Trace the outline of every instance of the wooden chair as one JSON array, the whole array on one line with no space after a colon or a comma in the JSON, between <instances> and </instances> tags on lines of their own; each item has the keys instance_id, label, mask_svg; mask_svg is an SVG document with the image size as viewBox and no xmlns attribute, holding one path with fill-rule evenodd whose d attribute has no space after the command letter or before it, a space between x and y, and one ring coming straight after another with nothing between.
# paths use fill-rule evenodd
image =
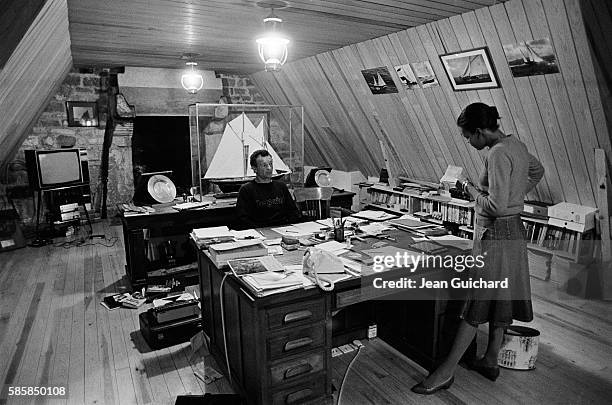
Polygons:
<instances>
[{"instance_id":1,"label":"wooden chair","mask_svg":"<svg viewBox=\"0 0 612 405\"><path fill-rule=\"evenodd\" d=\"M331 198L333 191L333 187L310 187L306 188L294 189L294 197L298 207L301 211L302 215L305 220L314 220L328 218L329 214Z\"/></svg>"}]
</instances>

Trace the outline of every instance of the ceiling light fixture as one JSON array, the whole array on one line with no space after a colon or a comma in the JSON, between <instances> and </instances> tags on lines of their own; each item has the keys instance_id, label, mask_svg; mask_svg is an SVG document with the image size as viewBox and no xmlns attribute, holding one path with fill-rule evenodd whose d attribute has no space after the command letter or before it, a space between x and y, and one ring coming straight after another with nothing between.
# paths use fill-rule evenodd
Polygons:
<instances>
[{"instance_id":1,"label":"ceiling light fixture","mask_svg":"<svg viewBox=\"0 0 612 405\"><path fill-rule=\"evenodd\" d=\"M202 89L203 85L203 77L195 68L198 64L193 60L198 54L188 53L182 55L182 59L187 59L186 64L188 68L183 74L181 78L181 82L182 86L188 93L195 94Z\"/></svg>"},{"instance_id":2,"label":"ceiling light fixture","mask_svg":"<svg viewBox=\"0 0 612 405\"><path fill-rule=\"evenodd\" d=\"M274 14L274 8L283 8L287 6L286 2L278 1L261 1L256 4L261 7L270 8L271 12L264 20L265 33L256 40L258 47L259 56L265 65L265 70L274 72L279 71L281 67L287 60L287 47L290 41L280 30L282 23L282 19Z\"/></svg>"}]
</instances>

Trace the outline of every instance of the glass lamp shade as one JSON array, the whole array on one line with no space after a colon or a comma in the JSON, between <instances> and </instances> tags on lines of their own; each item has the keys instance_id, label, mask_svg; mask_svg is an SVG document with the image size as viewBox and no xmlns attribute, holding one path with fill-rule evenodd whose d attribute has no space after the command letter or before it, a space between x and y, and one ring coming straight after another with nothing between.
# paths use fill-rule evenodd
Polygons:
<instances>
[{"instance_id":1,"label":"glass lamp shade","mask_svg":"<svg viewBox=\"0 0 612 405\"><path fill-rule=\"evenodd\" d=\"M191 68L183 74L181 78L181 83L184 89L188 92L192 94L196 94L203 86L203 79L202 75L195 70L194 66L198 66L196 62L187 62L186 64Z\"/></svg>"},{"instance_id":2,"label":"glass lamp shade","mask_svg":"<svg viewBox=\"0 0 612 405\"><path fill-rule=\"evenodd\" d=\"M264 62L266 71L278 71L282 65L287 61L287 47L290 41L278 30L283 21L272 13L271 15L264 19L264 26L266 27L266 31L264 35L256 39L258 46L258 50L260 58Z\"/></svg>"}]
</instances>

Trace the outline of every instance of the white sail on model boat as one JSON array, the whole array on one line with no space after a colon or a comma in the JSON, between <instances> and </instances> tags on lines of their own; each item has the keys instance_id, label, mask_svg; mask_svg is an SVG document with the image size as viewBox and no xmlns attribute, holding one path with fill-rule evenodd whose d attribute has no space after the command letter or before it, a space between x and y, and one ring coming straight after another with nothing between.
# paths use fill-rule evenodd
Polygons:
<instances>
[{"instance_id":1,"label":"white sail on model boat","mask_svg":"<svg viewBox=\"0 0 612 405\"><path fill-rule=\"evenodd\" d=\"M255 174L250 166L249 160L250 154L259 149L266 149L272 157L274 173L272 177L278 177L291 172L290 168L285 164L267 140L265 135L263 119L256 128L244 112L226 124L225 129L217 149L203 178L221 186L223 191L222 185L238 185L255 178Z\"/></svg>"}]
</instances>

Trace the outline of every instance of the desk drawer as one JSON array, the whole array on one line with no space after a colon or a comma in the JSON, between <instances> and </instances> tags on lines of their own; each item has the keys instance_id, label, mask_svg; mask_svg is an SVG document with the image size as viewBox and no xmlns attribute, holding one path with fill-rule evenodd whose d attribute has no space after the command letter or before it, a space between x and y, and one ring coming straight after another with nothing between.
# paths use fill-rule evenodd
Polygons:
<instances>
[{"instance_id":1,"label":"desk drawer","mask_svg":"<svg viewBox=\"0 0 612 405\"><path fill-rule=\"evenodd\" d=\"M326 382L325 374L324 374L296 386L282 390L272 395L272 405L287 405L309 403L322 403L322 400L325 394Z\"/></svg>"},{"instance_id":2,"label":"desk drawer","mask_svg":"<svg viewBox=\"0 0 612 405\"><path fill-rule=\"evenodd\" d=\"M325 318L325 302L323 297L315 300L300 302L279 307L271 308L266 311L267 323L268 329L274 329L289 326L303 325L304 324L322 320Z\"/></svg>"},{"instance_id":3,"label":"desk drawer","mask_svg":"<svg viewBox=\"0 0 612 405\"><path fill-rule=\"evenodd\" d=\"M326 327L323 321L318 323L299 328L294 328L287 330L282 333L278 333L268 338L267 342L268 350L268 359L273 360L286 356L301 353L323 345L325 341L325 337Z\"/></svg>"},{"instance_id":4,"label":"desk drawer","mask_svg":"<svg viewBox=\"0 0 612 405\"><path fill-rule=\"evenodd\" d=\"M281 362L275 365L270 366L270 375L271 385L274 386L283 383L289 383L301 379L306 378L323 370L324 368L324 352L322 349L321 351L290 360Z\"/></svg>"}]
</instances>

